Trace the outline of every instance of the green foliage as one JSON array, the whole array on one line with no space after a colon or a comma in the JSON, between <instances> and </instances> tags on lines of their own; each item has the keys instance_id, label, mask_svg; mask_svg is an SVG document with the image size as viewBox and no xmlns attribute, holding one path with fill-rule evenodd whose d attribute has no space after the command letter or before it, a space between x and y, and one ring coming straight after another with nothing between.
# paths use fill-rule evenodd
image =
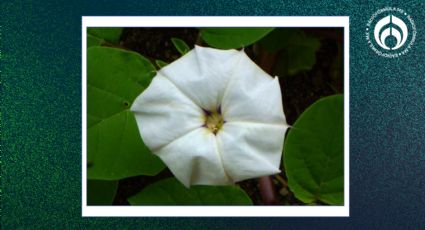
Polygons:
<instances>
[{"instance_id":1,"label":"green foliage","mask_svg":"<svg viewBox=\"0 0 425 230\"><path fill-rule=\"evenodd\" d=\"M87 183L87 205L111 205L113 201L116 194L118 183L118 181L110 181L92 180L88 180Z\"/></svg>"},{"instance_id":2,"label":"green foliage","mask_svg":"<svg viewBox=\"0 0 425 230\"><path fill-rule=\"evenodd\" d=\"M316 52L320 47L320 43L319 39L307 35L299 29L295 28L278 28L270 33L259 42L262 47L267 51L273 53L280 51L282 51L282 54L277 62L277 68L275 74L278 76L293 75L301 71L308 71L313 67L316 61Z\"/></svg>"},{"instance_id":3,"label":"green foliage","mask_svg":"<svg viewBox=\"0 0 425 230\"><path fill-rule=\"evenodd\" d=\"M343 99L343 95L336 95L322 98L306 109L298 119L290 130L285 141L284 154L284 163L289 186L297 198L306 203L311 203L317 201L321 201L329 204L340 205L344 204L344 172L343 167L344 151L344 137L343 128L344 122Z\"/></svg>"},{"instance_id":4,"label":"green foliage","mask_svg":"<svg viewBox=\"0 0 425 230\"><path fill-rule=\"evenodd\" d=\"M133 101L149 84L155 73L155 69L147 59L136 53L107 47L92 47L88 49L87 88L87 98L88 102L87 113L87 124L88 132L87 136L88 146L87 152L88 156L88 179L115 180L138 175L155 175L165 167L158 157L152 154L142 141L133 115L129 110Z\"/></svg>"},{"instance_id":5,"label":"green foliage","mask_svg":"<svg viewBox=\"0 0 425 230\"><path fill-rule=\"evenodd\" d=\"M200 30L201 36L204 41L209 45L216 48L223 49L235 49L250 45L254 43L262 38L273 30L273 28L204 28Z\"/></svg>"},{"instance_id":6,"label":"green foliage","mask_svg":"<svg viewBox=\"0 0 425 230\"><path fill-rule=\"evenodd\" d=\"M178 38L171 38L171 40L174 45L180 54L183 55L190 51L190 47L182 40Z\"/></svg>"},{"instance_id":7,"label":"green foliage","mask_svg":"<svg viewBox=\"0 0 425 230\"><path fill-rule=\"evenodd\" d=\"M296 28L276 28L259 41L259 44L268 52L273 53L285 48L287 48L295 41L290 41L296 38L297 34L301 32L300 29Z\"/></svg>"},{"instance_id":8,"label":"green foliage","mask_svg":"<svg viewBox=\"0 0 425 230\"><path fill-rule=\"evenodd\" d=\"M167 64L168 66L168 63L161 60L156 60L155 63L159 68L162 68L166 66Z\"/></svg>"},{"instance_id":9,"label":"green foliage","mask_svg":"<svg viewBox=\"0 0 425 230\"><path fill-rule=\"evenodd\" d=\"M94 36L90 34L87 34L87 47L97 46L101 46L103 44L104 40Z\"/></svg>"},{"instance_id":10,"label":"green foliage","mask_svg":"<svg viewBox=\"0 0 425 230\"><path fill-rule=\"evenodd\" d=\"M184 186L174 178L168 178L150 185L137 194L129 198L128 200L131 205L251 205L252 202L245 192L237 186L205 186L201 185L193 186L189 189Z\"/></svg>"},{"instance_id":11,"label":"green foliage","mask_svg":"<svg viewBox=\"0 0 425 230\"><path fill-rule=\"evenodd\" d=\"M105 27L90 27L92 28L87 28L87 32L88 36L90 35L102 41L102 43L105 41L112 43L118 43L119 40L122 33L123 28Z\"/></svg>"}]
</instances>

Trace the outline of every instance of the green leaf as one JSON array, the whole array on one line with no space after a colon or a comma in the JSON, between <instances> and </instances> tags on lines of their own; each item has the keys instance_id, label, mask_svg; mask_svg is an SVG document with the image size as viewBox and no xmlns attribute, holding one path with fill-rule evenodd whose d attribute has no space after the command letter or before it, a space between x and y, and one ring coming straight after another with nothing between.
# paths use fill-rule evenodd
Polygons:
<instances>
[{"instance_id":1,"label":"green leaf","mask_svg":"<svg viewBox=\"0 0 425 230\"><path fill-rule=\"evenodd\" d=\"M98 46L102 45L104 41L105 40L101 39L89 34L87 34L87 47Z\"/></svg>"},{"instance_id":2,"label":"green leaf","mask_svg":"<svg viewBox=\"0 0 425 230\"><path fill-rule=\"evenodd\" d=\"M344 172L343 168L344 150L343 122L344 124L343 95L333 95L319 100L304 111L290 130L285 142L284 153L284 163L289 186L297 198L306 203L321 201L329 204L340 205L344 204Z\"/></svg>"},{"instance_id":3,"label":"green leaf","mask_svg":"<svg viewBox=\"0 0 425 230\"><path fill-rule=\"evenodd\" d=\"M264 48L267 52L273 53L278 51L289 46L295 42L291 41L297 38L297 34L300 33L300 29L296 28L276 28L259 41L260 46Z\"/></svg>"},{"instance_id":4,"label":"green leaf","mask_svg":"<svg viewBox=\"0 0 425 230\"><path fill-rule=\"evenodd\" d=\"M246 193L238 187L234 186L211 186L199 185L193 186L189 189L187 188L174 178L168 178L150 185L137 194L129 198L128 200L131 205L251 205L252 202Z\"/></svg>"},{"instance_id":5,"label":"green leaf","mask_svg":"<svg viewBox=\"0 0 425 230\"><path fill-rule=\"evenodd\" d=\"M286 54L288 62L288 71L289 75L293 75L301 71L307 71L311 69L314 65L316 61L316 52L320 47L320 41L316 38L307 36L301 33L296 39L296 45L290 46L287 48L287 52Z\"/></svg>"},{"instance_id":6,"label":"green leaf","mask_svg":"<svg viewBox=\"0 0 425 230\"><path fill-rule=\"evenodd\" d=\"M152 154L144 144L139 133L134 116L129 110L134 100L149 84L155 74L155 69L147 59L136 53L107 47L92 47L88 49L87 88L88 112L87 116L88 132L87 136L88 146L87 152L88 158L88 178L102 180L116 180L138 175L156 175L165 167L158 157Z\"/></svg>"},{"instance_id":7,"label":"green leaf","mask_svg":"<svg viewBox=\"0 0 425 230\"><path fill-rule=\"evenodd\" d=\"M259 43L266 51L274 53L281 50L283 51L278 60L274 74L278 76L293 75L301 71L307 71L311 69L316 62L316 52L320 47L320 40L315 37L308 36L302 31L296 28L278 28L262 39Z\"/></svg>"},{"instance_id":8,"label":"green leaf","mask_svg":"<svg viewBox=\"0 0 425 230\"><path fill-rule=\"evenodd\" d=\"M105 27L90 27L92 28L87 28L87 34L98 38L112 43L118 43L119 40L122 33L123 28Z\"/></svg>"},{"instance_id":9,"label":"green leaf","mask_svg":"<svg viewBox=\"0 0 425 230\"><path fill-rule=\"evenodd\" d=\"M171 40L174 45L180 54L184 55L185 54L190 51L190 49L188 45L182 40L178 38L171 38Z\"/></svg>"},{"instance_id":10,"label":"green leaf","mask_svg":"<svg viewBox=\"0 0 425 230\"><path fill-rule=\"evenodd\" d=\"M87 183L87 205L111 205L115 197L117 190L118 185L118 181L110 181L92 180L88 180Z\"/></svg>"},{"instance_id":11,"label":"green leaf","mask_svg":"<svg viewBox=\"0 0 425 230\"><path fill-rule=\"evenodd\" d=\"M164 66L168 65L168 63L161 60L156 60L155 62L158 67L161 68L166 67Z\"/></svg>"},{"instance_id":12,"label":"green leaf","mask_svg":"<svg viewBox=\"0 0 425 230\"><path fill-rule=\"evenodd\" d=\"M204 28L200 30L201 36L204 41L209 45L216 48L223 49L235 49L250 45L254 43L259 40L273 30L273 28Z\"/></svg>"}]
</instances>

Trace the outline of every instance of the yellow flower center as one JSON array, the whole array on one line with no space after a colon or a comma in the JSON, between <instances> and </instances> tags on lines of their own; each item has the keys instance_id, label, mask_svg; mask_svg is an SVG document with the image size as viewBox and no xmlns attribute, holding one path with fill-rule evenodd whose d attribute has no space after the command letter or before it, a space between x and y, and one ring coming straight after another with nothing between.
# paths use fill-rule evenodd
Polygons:
<instances>
[{"instance_id":1,"label":"yellow flower center","mask_svg":"<svg viewBox=\"0 0 425 230\"><path fill-rule=\"evenodd\" d=\"M220 112L215 111L213 112L206 111L205 114L205 127L215 134L220 130L224 123L224 121L223 117Z\"/></svg>"}]
</instances>

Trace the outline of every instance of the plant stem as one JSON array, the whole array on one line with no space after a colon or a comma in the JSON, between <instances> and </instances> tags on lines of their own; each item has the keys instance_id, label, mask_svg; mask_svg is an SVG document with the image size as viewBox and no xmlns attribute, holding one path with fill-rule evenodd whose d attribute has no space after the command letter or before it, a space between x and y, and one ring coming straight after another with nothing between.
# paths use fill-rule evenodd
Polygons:
<instances>
[{"instance_id":1,"label":"plant stem","mask_svg":"<svg viewBox=\"0 0 425 230\"><path fill-rule=\"evenodd\" d=\"M264 177L260 177L258 183L260 192L262 199L263 204L266 205L278 205L279 202L278 202L275 189L272 181L271 176L266 176Z\"/></svg>"}]
</instances>

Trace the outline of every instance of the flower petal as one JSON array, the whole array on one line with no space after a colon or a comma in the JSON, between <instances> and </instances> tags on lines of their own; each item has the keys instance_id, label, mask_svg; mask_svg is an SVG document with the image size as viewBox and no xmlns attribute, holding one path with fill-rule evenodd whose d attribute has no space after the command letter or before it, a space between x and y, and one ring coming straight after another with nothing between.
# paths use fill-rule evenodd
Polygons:
<instances>
[{"instance_id":1,"label":"flower petal","mask_svg":"<svg viewBox=\"0 0 425 230\"><path fill-rule=\"evenodd\" d=\"M155 152L164 162L169 168L177 179L183 183L187 187L198 184L211 185L220 185L231 184L231 182L225 173L220 155L218 152L217 144L215 135L206 128L199 128L179 138Z\"/></svg>"},{"instance_id":2,"label":"flower petal","mask_svg":"<svg viewBox=\"0 0 425 230\"><path fill-rule=\"evenodd\" d=\"M273 124L286 124L286 121L283 110L280 86L277 78L273 78L266 73L250 60L248 56L245 53L237 66L235 66L234 74L229 82L227 89L223 97L221 110L222 110L225 121L248 121Z\"/></svg>"},{"instance_id":3,"label":"flower petal","mask_svg":"<svg viewBox=\"0 0 425 230\"><path fill-rule=\"evenodd\" d=\"M145 144L152 150L157 149L171 142L177 138L203 125L203 111L175 87L173 83L159 73L152 81L149 87L140 95L135 100L130 110L135 113L135 116L139 130Z\"/></svg>"},{"instance_id":4,"label":"flower petal","mask_svg":"<svg viewBox=\"0 0 425 230\"><path fill-rule=\"evenodd\" d=\"M235 65L238 63L241 56L239 51L233 50L220 50L195 46L195 48L188 53L159 71L170 80L183 92L202 108L208 110L215 110L219 106L228 81L232 74Z\"/></svg>"},{"instance_id":5,"label":"flower petal","mask_svg":"<svg viewBox=\"0 0 425 230\"><path fill-rule=\"evenodd\" d=\"M279 168L283 147L284 137L287 126L270 124L262 124L246 122L227 122L217 134L217 140L224 166L225 171L234 182L257 177L279 173Z\"/></svg>"}]
</instances>

